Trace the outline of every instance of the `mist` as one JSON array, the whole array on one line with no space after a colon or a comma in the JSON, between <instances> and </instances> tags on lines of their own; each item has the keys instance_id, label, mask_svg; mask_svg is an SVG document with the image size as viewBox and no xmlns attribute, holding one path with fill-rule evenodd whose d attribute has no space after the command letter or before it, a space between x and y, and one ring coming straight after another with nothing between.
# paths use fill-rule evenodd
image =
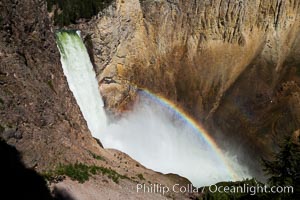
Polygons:
<instances>
[{"instance_id":1,"label":"mist","mask_svg":"<svg viewBox=\"0 0 300 200\"><path fill-rule=\"evenodd\" d=\"M62 67L70 88L93 136L100 139L105 148L112 148L117 149L126 153L146 167L162 173L172 173L180 175L187 178L196 186L201 186L213 184L220 181L229 181L234 180L232 177L232 171L241 179L249 177L247 170L238 163L236 156L228 153L222 155L222 160L211 147L200 137L200 133L189 125L177 114L171 109L164 106L154 99L140 92L140 99L131 112L127 113L119 120L114 120L107 124L107 119L100 94L98 88L98 84L94 70L86 49L77 31L61 31L56 33L58 47L60 51ZM229 170L224 161L225 156L227 160L226 163L230 163L232 169Z\"/></svg>"},{"instance_id":2,"label":"mist","mask_svg":"<svg viewBox=\"0 0 300 200\"><path fill-rule=\"evenodd\" d=\"M110 123L105 131L105 134L101 134L101 140L105 148L114 148L126 153L146 167L162 173L174 173L187 178L197 187L213 184L220 181L229 181L233 180L226 167L210 146L200 137L198 133L181 118L169 109L155 102L146 96L142 95L139 102L135 106L133 110L125 115L120 120ZM225 152L224 155L241 181L244 178L250 177L247 169L239 164L235 156Z\"/></svg>"}]
</instances>

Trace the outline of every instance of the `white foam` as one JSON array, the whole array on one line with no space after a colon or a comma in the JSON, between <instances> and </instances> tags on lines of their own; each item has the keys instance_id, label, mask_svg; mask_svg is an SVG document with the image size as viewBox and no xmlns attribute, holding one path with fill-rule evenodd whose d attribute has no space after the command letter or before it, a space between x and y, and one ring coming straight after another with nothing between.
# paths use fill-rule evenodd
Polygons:
<instances>
[{"instance_id":1,"label":"white foam","mask_svg":"<svg viewBox=\"0 0 300 200\"><path fill-rule=\"evenodd\" d=\"M64 73L67 79L68 85L74 96L87 123L88 127L94 137L95 136L100 137L104 132L106 128L107 122L105 112L103 106L103 102L99 92L98 85L93 67L86 49L76 30L77 34L65 32L56 33L60 44L58 46L60 50L61 54L61 61Z\"/></svg>"},{"instance_id":2,"label":"white foam","mask_svg":"<svg viewBox=\"0 0 300 200\"><path fill-rule=\"evenodd\" d=\"M203 141L199 137L195 131L179 120L174 120L174 116L161 106L146 100L141 100L141 103L136 106L134 110L125 117L118 121L107 126L106 117L92 64L90 61L87 51L80 37L76 34L63 32L58 34L59 44L62 57L61 59L63 70L68 82L70 88L73 93L83 115L93 136L99 138L105 147L118 149L128 154L148 168L164 173L173 173L178 174L187 178L196 186L200 186L212 184L221 181L228 181L233 179L223 162L218 158L213 150ZM248 177L247 171L241 166L233 156L227 156L237 174L241 177Z\"/></svg>"}]
</instances>

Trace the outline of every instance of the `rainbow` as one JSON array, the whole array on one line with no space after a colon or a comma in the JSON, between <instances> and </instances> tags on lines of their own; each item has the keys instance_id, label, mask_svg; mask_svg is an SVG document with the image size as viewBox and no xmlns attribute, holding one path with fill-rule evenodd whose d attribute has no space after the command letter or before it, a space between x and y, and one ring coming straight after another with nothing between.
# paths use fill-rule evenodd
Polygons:
<instances>
[{"instance_id":1,"label":"rainbow","mask_svg":"<svg viewBox=\"0 0 300 200\"><path fill-rule=\"evenodd\" d=\"M166 98L158 94L155 94L144 88L139 88L140 91L145 94L149 96L153 100L154 100L161 105L172 111L183 120L183 122L187 124L199 135L201 139L203 139L214 152L217 158L223 163L226 168L226 169L232 180L230 181L236 181L240 179L240 178L235 172L235 171L224 155L221 149L217 144L215 141L203 127L194 119L190 116L181 108L177 105Z\"/></svg>"}]
</instances>

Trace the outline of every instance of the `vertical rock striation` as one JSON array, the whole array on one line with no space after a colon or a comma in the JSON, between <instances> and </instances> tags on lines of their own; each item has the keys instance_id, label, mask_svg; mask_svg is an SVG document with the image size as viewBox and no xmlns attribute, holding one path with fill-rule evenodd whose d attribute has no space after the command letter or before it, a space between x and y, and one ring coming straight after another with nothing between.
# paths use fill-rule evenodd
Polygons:
<instances>
[{"instance_id":1,"label":"vertical rock striation","mask_svg":"<svg viewBox=\"0 0 300 200\"><path fill-rule=\"evenodd\" d=\"M296 109L298 102L294 93L298 93L297 89L289 89L291 93L288 98L281 89L285 85L296 85L290 87L298 89L299 81L299 76L295 73L299 68L300 1L294 0L255 0L251 1L235 0L197 0L193 1L175 0L133 0L127 1L117 0L115 5L110 7L91 23L90 29L94 55L100 86L107 108L114 112L122 111L126 105L134 99L136 88L146 88L152 91L163 95L182 106L200 121L204 123L214 136L232 138L239 142L243 140L247 142L246 149L255 149L255 152L268 152L273 144L272 140L273 136L272 127L283 129L276 134L281 137L285 134L289 134L299 128L298 115ZM296 121L292 125L285 125L285 121ZM277 114L281 116L282 121L277 121L278 116L270 117Z\"/></svg>"}]
</instances>

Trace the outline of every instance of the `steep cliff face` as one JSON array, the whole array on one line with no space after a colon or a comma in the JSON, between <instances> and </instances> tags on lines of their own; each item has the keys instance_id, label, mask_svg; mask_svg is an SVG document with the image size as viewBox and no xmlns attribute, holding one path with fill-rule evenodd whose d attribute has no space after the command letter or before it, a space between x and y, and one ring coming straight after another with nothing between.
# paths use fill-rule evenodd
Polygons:
<instances>
[{"instance_id":1,"label":"steep cliff face","mask_svg":"<svg viewBox=\"0 0 300 200\"><path fill-rule=\"evenodd\" d=\"M45 2L41 1L1 1L0 8L1 6L0 55L0 84L1 110L0 115L1 135L8 143L17 147L23 154L23 158L27 166L34 167L39 171L45 168L49 168L65 160L69 161L84 160L92 160L85 148L94 151L99 148L97 144L91 136L82 117L78 107L69 90L60 65L60 57L56 46L53 32L51 32L51 23L48 18ZM37 9L32 10L33 7Z\"/></svg>"},{"instance_id":2,"label":"steep cliff face","mask_svg":"<svg viewBox=\"0 0 300 200\"><path fill-rule=\"evenodd\" d=\"M21 158L26 166L40 172L46 172L50 169L53 169L61 163L63 164L81 162L87 165L97 165L113 171L128 178L116 183L105 174L98 174L91 180L83 184L67 179L57 184L53 183L50 187L72 194L66 194L78 199L99 199L99 195L105 199L126 199L130 198L151 199L166 199L162 194L151 195L142 193L136 193L136 183L159 183L172 187L175 183L186 184L190 183L187 179L176 176L169 177L145 168L125 154L121 152L101 148L101 144L94 139L90 133L73 96L69 89L61 67L59 52L54 37L52 16L47 12L46 1L36 0L20 1L2 0L0 4L0 124L0 139L13 146L21 153ZM169 193L170 198L188 199L190 194L179 194ZM10 181L21 181L18 176L15 180L10 177ZM32 184L23 180L19 184Z\"/></svg>"},{"instance_id":3,"label":"steep cliff face","mask_svg":"<svg viewBox=\"0 0 300 200\"><path fill-rule=\"evenodd\" d=\"M241 150L248 150L247 153L251 152L251 157L257 158L257 152L263 152L262 156L267 156L277 148L276 144L286 136L295 134L299 128L299 86L300 82L299 75L299 46L300 46L298 34L294 42L290 47L289 51L285 51L280 54L280 58L285 57L282 62L281 69L277 69L278 63L267 59L267 57L260 56L253 61L225 94L219 107L213 115L213 130L222 130L229 141L235 141L235 148ZM266 49L273 49L272 45L264 48L263 53ZM286 46L281 48L287 48Z\"/></svg>"},{"instance_id":4,"label":"steep cliff face","mask_svg":"<svg viewBox=\"0 0 300 200\"><path fill-rule=\"evenodd\" d=\"M94 31L94 47L102 51L94 54L101 59L95 59L100 69L106 68L99 78L101 83L103 77L114 76L141 87L151 88L155 92L162 93L174 100L182 102L189 108L193 106L197 107L197 113L203 116L216 109L223 94L254 59L260 56L276 64L277 71L281 70L284 61L294 41L299 29L298 14L299 3L295 1L198 1L191 2L181 1L142 1L134 0L125 2L117 1L116 9L107 16L100 19ZM105 44L111 39L115 40L115 44ZM107 27L108 23L113 27Z\"/></svg>"},{"instance_id":5,"label":"steep cliff face","mask_svg":"<svg viewBox=\"0 0 300 200\"><path fill-rule=\"evenodd\" d=\"M296 95L298 91L299 80L296 72L299 68L300 1L294 0L287 1L277 0L263 0L245 1L217 0L209 1L203 0L193 1L173 0L143 1L135 0L127 1L117 0L115 6L111 6L103 15L94 20L88 31L92 33L93 53L102 95L106 103L107 108L115 112L123 110L126 105L134 99L136 88L147 88L155 93L159 93L176 102L205 124L212 134L236 139L240 142L243 137L249 148L259 147L257 151L267 152L271 146L274 126L280 129L276 135L289 134L299 128L298 115L296 109L298 102ZM291 122L286 125L285 121Z\"/></svg>"}]
</instances>

